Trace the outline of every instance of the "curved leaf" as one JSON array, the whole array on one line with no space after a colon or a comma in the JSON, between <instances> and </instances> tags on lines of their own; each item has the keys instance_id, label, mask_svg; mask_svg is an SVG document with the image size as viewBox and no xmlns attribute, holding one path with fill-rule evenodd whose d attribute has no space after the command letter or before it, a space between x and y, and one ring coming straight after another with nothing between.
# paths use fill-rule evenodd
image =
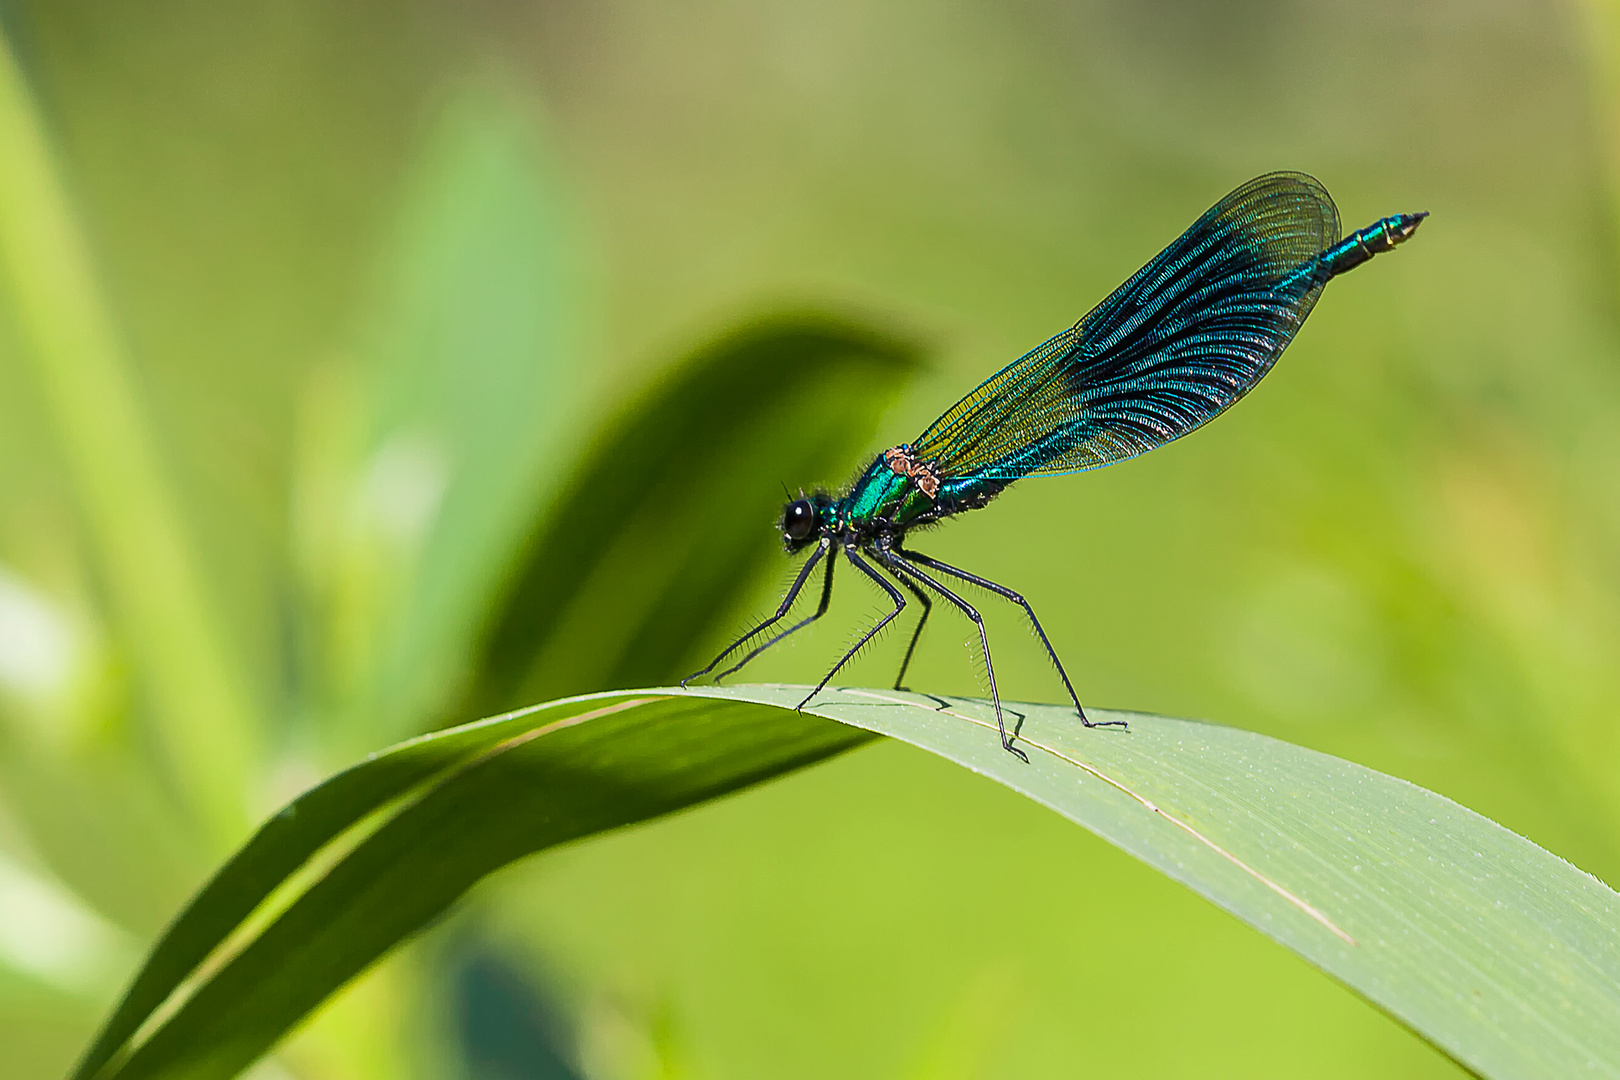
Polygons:
<instances>
[{"instance_id":1,"label":"curved leaf","mask_svg":"<svg viewBox=\"0 0 1620 1080\"><path fill-rule=\"evenodd\" d=\"M864 324L805 311L762 317L697 349L631 407L591 451L561 499L538 519L509 583L497 599L477 659L466 703L455 716L482 715L561 695L675 679L696 667L690 654L775 554L774 545L758 541L772 534L782 495L760 477L798 484L840 479L826 471L843 468L875 430L879 416L920 362L918 346Z\"/></svg>"},{"instance_id":2,"label":"curved leaf","mask_svg":"<svg viewBox=\"0 0 1620 1080\"><path fill-rule=\"evenodd\" d=\"M566 700L413 740L340 774L293 803L260 831L174 923L76 1076L82 1080L158 1076L227 1077L247 1065L326 996L443 910L484 874L526 853L694 804L825 758L880 733L902 739L998 780L1065 815L1215 902L1357 991L1479 1075L1502 1078L1576 1074L1620 1078L1620 895L1550 853L1439 795L1347 762L1249 732L1140 714L1101 714L1130 721L1129 731L1085 730L1064 707L1019 705L1030 765L1001 750L986 704L887 691L829 689L806 714L792 711L804 687L749 687L620 692Z\"/></svg>"}]
</instances>

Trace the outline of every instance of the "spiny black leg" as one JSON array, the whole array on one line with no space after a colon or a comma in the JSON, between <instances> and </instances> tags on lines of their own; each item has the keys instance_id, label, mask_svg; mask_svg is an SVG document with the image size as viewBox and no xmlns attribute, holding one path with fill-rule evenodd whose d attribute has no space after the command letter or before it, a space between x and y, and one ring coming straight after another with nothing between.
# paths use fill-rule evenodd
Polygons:
<instances>
[{"instance_id":1,"label":"spiny black leg","mask_svg":"<svg viewBox=\"0 0 1620 1080\"><path fill-rule=\"evenodd\" d=\"M992 699L1003 748L1018 757L1027 764L1029 760L1026 753L1014 745L1007 732L993 668L987 633L982 616L972 605L937 581L892 553L880 552L888 566L898 574L912 577L918 582L930 588L969 617L978 629L992 695Z\"/></svg>"},{"instance_id":2,"label":"spiny black leg","mask_svg":"<svg viewBox=\"0 0 1620 1080\"><path fill-rule=\"evenodd\" d=\"M894 689L904 691L909 689L903 685L906 673L921 635L931 613L932 603L927 594L909 579L896 574L897 580L907 589L922 606L922 614L913 632L894 684Z\"/></svg>"},{"instance_id":3,"label":"spiny black leg","mask_svg":"<svg viewBox=\"0 0 1620 1080\"><path fill-rule=\"evenodd\" d=\"M987 589L1021 606L1025 612L1059 674L1083 724L1087 727L1103 727L1107 726L1128 727L1125 721L1092 722L1087 718L1063 666L1029 603L1022 595L1006 587L922 554L902 548L896 553L904 559Z\"/></svg>"},{"instance_id":4,"label":"spiny black leg","mask_svg":"<svg viewBox=\"0 0 1620 1080\"><path fill-rule=\"evenodd\" d=\"M852 547L847 547L845 551L846 557L852 565L878 584L889 597L894 605L893 609L868 630L823 678L811 692L796 707L801 709L822 690L844 665L874 636L900 614L906 605L905 599L898 590L858 556Z\"/></svg>"},{"instance_id":5,"label":"spiny black leg","mask_svg":"<svg viewBox=\"0 0 1620 1080\"><path fill-rule=\"evenodd\" d=\"M827 555L830 548L830 541L824 539L802 568L773 616L765 620L731 644L703 669L681 680L680 684L683 688L691 681L709 673L729 655L782 619L790 609L803 587L813 569L821 558Z\"/></svg>"},{"instance_id":6,"label":"spiny black leg","mask_svg":"<svg viewBox=\"0 0 1620 1080\"><path fill-rule=\"evenodd\" d=\"M757 656L785 638L809 625L824 615L828 608L832 591L833 575L837 552L837 548L830 548L826 559L823 588L818 606L814 613L756 647L737 663L715 676L716 683L739 670Z\"/></svg>"}]
</instances>

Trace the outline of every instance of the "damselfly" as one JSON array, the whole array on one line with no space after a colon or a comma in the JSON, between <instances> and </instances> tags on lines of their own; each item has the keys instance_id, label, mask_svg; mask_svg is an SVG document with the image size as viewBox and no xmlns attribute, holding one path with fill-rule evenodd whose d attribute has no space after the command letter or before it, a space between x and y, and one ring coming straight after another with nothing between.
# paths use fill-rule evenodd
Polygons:
<instances>
[{"instance_id":1,"label":"damselfly","mask_svg":"<svg viewBox=\"0 0 1620 1080\"><path fill-rule=\"evenodd\" d=\"M940 417L916 440L890 448L870 463L841 495L818 492L788 502L779 525L788 553L812 550L774 614L741 637L689 680L701 677L784 621L818 564L825 568L816 612L769 636L716 678L727 676L827 612L838 553L882 590L892 605L800 703L807 704L868 641L902 613L908 593L923 608L895 681L900 688L936 596L960 610L976 625L1003 748L1028 761L1008 736L982 616L942 578L980 586L1022 607L1084 722L1091 727L1068 676L1031 606L1021 593L908 548L909 532L986 505L1010 484L1026 476L1076 472L1124 460L1185 435L1233 405L1269 371L1305 320L1328 280L1411 238L1426 213L1389 216L1341 240L1337 209L1322 184L1306 174L1282 172L1259 177L1234 190L1075 325L992 376Z\"/></svg>"}]
</instances>

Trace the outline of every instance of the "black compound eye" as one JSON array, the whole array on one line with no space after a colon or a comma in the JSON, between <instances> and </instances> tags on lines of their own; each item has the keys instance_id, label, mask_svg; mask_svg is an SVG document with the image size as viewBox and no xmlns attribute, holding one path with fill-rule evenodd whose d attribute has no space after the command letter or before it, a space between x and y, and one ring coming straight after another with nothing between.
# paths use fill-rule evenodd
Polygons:
<instances>
[{"instance_id":1,"label":"black compound eye","mask_svg":"<svg viewBox=\"0 0 1620 1080\"><path fill-rule=\"evenodd\" d=\"M796 541L807 539L815 531L817 514L814 507L808 499L801 499L788 504L784 510L782 526L782 531L787 538Z\"/></svg>"}]
</instances>

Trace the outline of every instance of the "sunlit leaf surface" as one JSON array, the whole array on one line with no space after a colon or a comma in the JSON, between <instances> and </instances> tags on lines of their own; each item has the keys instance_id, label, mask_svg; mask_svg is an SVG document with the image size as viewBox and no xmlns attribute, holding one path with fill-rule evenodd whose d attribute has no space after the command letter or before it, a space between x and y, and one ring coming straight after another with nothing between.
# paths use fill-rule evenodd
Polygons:
<instances>
[{"instance_id":1,"label":"sunlit leaf surface","mask_svg":"<svg viewBox=\"0 0 1620 1080\"><path fill-rule=\"evenodd\" d=\"M1481 1075L1504 1078L1561 1075L1620 1076L1620 895L1532 843L1434 793L1341 760L1235 729L1139 714L1099 714L1130 721L1129 731L1084 729L1065 708L1019 705L1029 766L1001 750L984 703L872 690L829 690L809 714L791 711L803 687L621 691L562 701L413 740L338 775L284 809L228 864L169 930L76 1076L80 1078L227 1077L247 1065L327 995L442 911L483 875L525 854L688 806L824 759L881 733L915 744L1023 792L1179 880L1356 990Z\"/></svg>"}]
</instances>

